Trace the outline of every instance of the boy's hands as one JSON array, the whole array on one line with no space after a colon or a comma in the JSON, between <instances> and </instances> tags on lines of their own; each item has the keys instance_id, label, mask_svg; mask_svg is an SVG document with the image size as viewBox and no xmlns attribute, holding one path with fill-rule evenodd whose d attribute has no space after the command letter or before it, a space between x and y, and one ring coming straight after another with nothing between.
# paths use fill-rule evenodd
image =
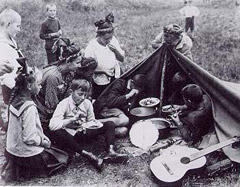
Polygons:
<instances>
[{"instance_id":1,"label":"boy's hands","mask_svg":"<svg viewBox=\"0 0 240 187\"><path fill-rule=\"evenodd\" d=\"M51 141L47 139L44 138L41 143L40 146L44 147L45 148L50 148L51 146Z\"/></svg>"},{"instance_id":2,"label":"boy's hands","mask_svg":"<svg viewBox=\"0 0 240 187\"><path fill-rule=\"evenodd\" d=\"M125 95L126 97L126 99L128 99L138 94L139 92L140 91L136 89L132 89L129 93Z\"/></svg>"},{"instance_id":3,"label":"boy's hands","mask_svg":"<svg viewBox=\"0 0 240 187\"><path fill-rule=\"evenodd\" d=\"M1 61L0 64L0 76L4 75L5 73L9 73L13 71L14 67L7 61Z\"/></svg>"}]
</instances>

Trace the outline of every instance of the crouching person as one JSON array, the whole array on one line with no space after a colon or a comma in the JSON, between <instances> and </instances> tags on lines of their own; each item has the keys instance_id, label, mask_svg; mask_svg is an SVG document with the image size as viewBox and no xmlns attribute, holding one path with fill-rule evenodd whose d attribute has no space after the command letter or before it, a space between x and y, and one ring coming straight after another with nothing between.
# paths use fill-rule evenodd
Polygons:
<instances>
[{"instance_id":1,"label":"crouching person","mask_svg":"<svg viewBox=\"0 0 240 187\"><path fill-rule=\"evenodd\" d=\"M177 126L178 128L178 135L180 135L184 140L190 144L193 144L200 143L202 139L202 137L212 130L213 126L212 106L211 103L210 98L205 94L203 92L199 86L195 84L188 84L188 85L184 87L181 91L184 101L185 105L178 106L178 110L180 110L180 111L179 115L175 115L171 116L171 117Z\"/></svg>"},{"instance_id":2,"label":"crouching person","mask_svg":"<svg viewBox=\"0 0 240 187\"><path fill-rule=\"evenodd\" d=\"M72 94L68 97L63 100L58 104L56 109L51 120L50 121L49 128L52 132L50 134L51 139L62 146L67 147L73 151L76 152L89 159L92 164L99 170L101 170L103 165L103 159L101 159L91 153L87 151L82 149L82 144L90 137L94 138L100 134L105 134L106 142L108 146L108 154L107 159L118 158L127 159L127 155L123 154L116 153L113 148L114 143L115 139L115 124L110 121L105 122L101 128L95 131L89 131L82 126L87 123L101 123L96 121L94 116L93 107L90 100L86 99L90 88L90 84L87 80L83 79L74 79L71 86Z\"/></svg>"},{"instance_id":3,"label":"crouching person","mask_svg":"<svg viewBox=\"0 0 240 187\"><path fill-rule=\"evenodd\" d=\"M2 171L2 178L7 181L13 180L26 179L33 177L45 177L51 175L55 171L63 167L65 167L68 161L68 156L66 153L59 150L57 157L56 153L56 149L52 149L50 140L44 135L36 106L31 97L38 93L40 89L40 76L33 71L27 70L26 64L17 77L15 86L13 90L13 94L10 100L9 115L9 122L7 134L6 147L5 155L8 161L4 165Z\"/></svg>"}]
</instances>

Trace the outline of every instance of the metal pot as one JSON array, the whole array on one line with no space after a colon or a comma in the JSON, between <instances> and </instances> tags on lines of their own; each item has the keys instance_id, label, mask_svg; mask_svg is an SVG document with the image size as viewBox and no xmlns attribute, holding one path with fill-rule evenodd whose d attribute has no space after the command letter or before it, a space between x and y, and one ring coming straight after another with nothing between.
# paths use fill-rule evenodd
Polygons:
<instances>
[{"instance_id":1,"label":"metal pot","mask_svg":"<svg viewBox=\"0 0 240 187\"><path fill-rule=\"evenodd\" d=\"M159 139L163 139L167 138L170 134L170 130L173 129L169 126L171 125L170 121L167 120L163 118L153 118L145 120L148 121L154 124L157 128L159 132Z\"/></svg>"},{"instance_id":2,"label":"metal pot","mask_svg":"<svg viewBox=\"0 0 240 187\"><path fill-rule=\"evenodd\" d=\"M132 122L136 122L136 121L149 118L154 117L155 113L156 115L156 110L153 108L141 107L138 107L134 108L130 110L131 118L132 118L131 120Z\"/></svg>"}]
</instances>

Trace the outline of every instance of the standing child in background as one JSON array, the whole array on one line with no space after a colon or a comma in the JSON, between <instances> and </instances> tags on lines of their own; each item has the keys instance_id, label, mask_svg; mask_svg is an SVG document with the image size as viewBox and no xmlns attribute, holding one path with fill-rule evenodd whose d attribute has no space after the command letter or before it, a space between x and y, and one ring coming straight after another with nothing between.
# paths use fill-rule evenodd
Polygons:
<instances>
[{"instance_id":1,"label":"standing child in background","mask_svg":"<svg viewBox=\"0 0 240 187\"><path fill-rule=\"evenodd\" d=\"M53 48L54 44L57 40L62 35L62 31L60 25L59 20L56 16L56 5L54 4L49 4L46 6L47 10L47 16L48 16L45 20L41 25L40 36L41 39L45 40L45 47L47 55L48 63L49 64L50 64L59 60L60 53L60 49L58 46L58 42L57 44L57 48L55 49Z\"/></svg>"},{"instance_id":2,"label":"standing child in background","mask_svg":"<svg viewBox=\"0 0 240 187\"><path fill-rule=\"evenodd\" d=\"M188 32L189 28L191 32L191 34L193 34L194 30L194 17L200 16L199 15L200 13L198 8L197 7L192 5L192 0L187 0L186 6L179 10L180 14L182 14L185 18L185 32Z\"/></svg>"},{"instance_id":3,"label":"standing child in background","mask_svg":"<svg viewBox=\"0 0 240 187\"><path fill-rule=\"evenodd\" d=\"M43 133L36 105L35 104L32 99L40 90L40 86L41 74L36 74L33 70L29 71L26 62L22 62L26 65L24 65L16 79L16 84L12 96L10 100L9 115L9 122L7 134L6 147L5 155L7 159L6 163L3 167L2 177L7 181L12 180L18 180L21 178L25 179L30 177L41 176L49 176L52 172L57 170L67 165L68 155L61 155L61 159L57 159L60 158L54 154L54 150L50 148L51 144L50 140Z\"/></svg>"}]
</instances>

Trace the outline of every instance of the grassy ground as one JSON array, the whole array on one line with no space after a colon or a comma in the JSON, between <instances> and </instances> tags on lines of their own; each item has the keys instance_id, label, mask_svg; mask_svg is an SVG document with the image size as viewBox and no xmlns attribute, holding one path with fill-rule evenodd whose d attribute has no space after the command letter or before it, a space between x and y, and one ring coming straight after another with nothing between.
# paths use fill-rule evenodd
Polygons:
<instances>
[{"instance_id":1,"label":"grassy ground","mask_svg":"<svg viewBox=\"0 0 240 187\"><path fill-rule=\"evenodd\" d=\"M73 42L82 48L86 47L88 41L95 36L95 28L93 23L107 14L112 11L115 16L115 23L118 27L116 31L116 35L126 52L126 59L122 66L123 70L127 70L146 57L153 51L149 44L160 31L164 25L171 23L177 23L184 26L183 18L179 16L178 11L183 5L183 0L123 0L119 1L115 0L31 0L21 0L17 1L9 0L0 0L0 11L6 7L10 7L18 11L22 17L22 33L19 35L18 42L30 64L42 67L46 62L46 58L43 41L39 40L39 33L40 23L45 19L45 4L48 2L56 2L58 9L58 15L65 36L70 38ZM240 58L239 50L240 32L239 28L240 8L235 5L233 0L213 0L209 3L205 3L201 0L195 0L196 4L199 8L201 13L200 17L196 18L196 30L194 44L192 51L194 56L194 61L205 69L221 79L235 82L239 81L240 66L238 65ZM131 157L128 163L123 165L121 164L107 165L101 174L97 173L86 161L80 157L74 159L68 168L55 175L50 178L42 179L37 179L15 183L6 183L0 180L0 185L46 185L50 186L59 185L100 186L158 186L153 182L149 168L149 164L153 156ZM228 172L218 177L210 178L204 178L192 177L186 180L183 186L237 186L237 181L240 173L236 172ZM0 136L0 160L3 159L2 155L4 147L5 136ZM127 143L118 140L118 150L122 150L122 147Z\"/></svg>"}]
</instances>

